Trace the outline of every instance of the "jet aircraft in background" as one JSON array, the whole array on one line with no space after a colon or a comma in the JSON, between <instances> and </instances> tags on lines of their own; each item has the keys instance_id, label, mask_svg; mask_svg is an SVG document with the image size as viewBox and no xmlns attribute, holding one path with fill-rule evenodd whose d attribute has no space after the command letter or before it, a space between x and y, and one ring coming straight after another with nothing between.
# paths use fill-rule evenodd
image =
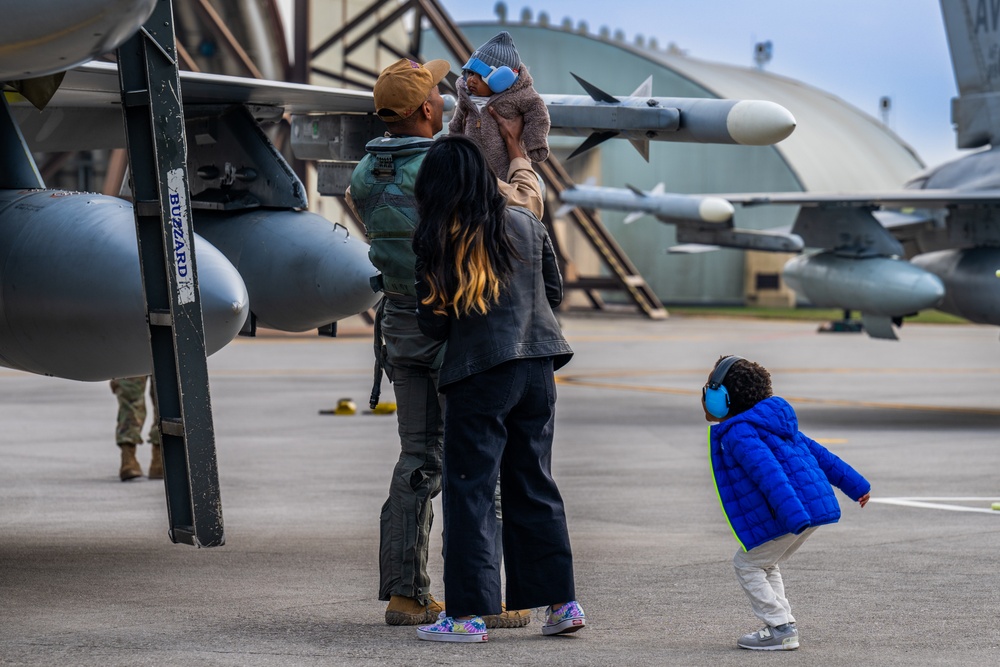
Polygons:
<instances>
[{"instance_id":1,"label":"jet aircraft in background","mask_svg":"<svg viewBox=\"0 0 1000 667\"><path fill-rule=\"evenodd\" d=\"M714 223L677 216L664 195L609 188L566 191L562 199L579 206L648 212L678 227L678 246L671 251L690 252L708 249L703 244L763 250L795 250L780 245L800 239L804 247L821 250L795 256L783 268L785 282L814 305L861 312L865 329L872 337L896 339L893 325L923 309L934 307L977 323L1000 326L1000 226L997 221L1000 197L1000 19L993 5L982 0L940 0L959 93L952 103L958 148L988 148L916 175L901 191L858 194L774 193L712 194L737 206L796 205L801 209L791 230L768 230L775 243L742 243L730 219Z\"/></svg>"}]
</instances>

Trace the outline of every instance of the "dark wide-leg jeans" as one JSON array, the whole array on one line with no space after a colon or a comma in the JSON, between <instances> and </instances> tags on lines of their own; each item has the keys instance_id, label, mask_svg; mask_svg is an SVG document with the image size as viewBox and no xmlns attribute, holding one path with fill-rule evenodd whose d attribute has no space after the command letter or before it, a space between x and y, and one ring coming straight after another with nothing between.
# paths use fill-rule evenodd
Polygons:
<instances>
[{"instance_id":1,"label":"dark wide-leg jeans","mask_svg":"<svg viewBox=\"0 0 1000 667\"><path fill-rule=\"evenodd\" d=\"M503 503L503 553L507 577L506 605L511 609L541 607L575 599L572 557L563 503L550 469L556 393L551 357L508 361L446 387L443 499L445 552L444 574L446 611L449 616L498 614L501 610L501 584L495 540L496 522L494 491L499 473Z\"/></svg>"}]
</instances>

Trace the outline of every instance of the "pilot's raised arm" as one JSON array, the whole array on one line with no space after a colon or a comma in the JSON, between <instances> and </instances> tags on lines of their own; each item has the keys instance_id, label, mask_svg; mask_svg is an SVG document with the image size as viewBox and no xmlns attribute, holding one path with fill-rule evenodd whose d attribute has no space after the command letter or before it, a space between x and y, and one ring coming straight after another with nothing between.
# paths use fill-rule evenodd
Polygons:
<instances>
[{"instance_id":1,"label":"pilot's raised arm","mask_svg":"<svg viewBox=\"0 0 1000 667\"><path fill-rule=\"evenodd\" d=\"M509 119L499 115L492 106L487 106L488 111L496 121L501 135L505 142L510 160L507 182L498 179L499 190L507 199L508 205L522 207L533 213L540 220L544 209L544 201L538 175L532 168L530 160L526 157L521 141L524 123L523 116L515 116Z\"/></svg>"}]
</instances>

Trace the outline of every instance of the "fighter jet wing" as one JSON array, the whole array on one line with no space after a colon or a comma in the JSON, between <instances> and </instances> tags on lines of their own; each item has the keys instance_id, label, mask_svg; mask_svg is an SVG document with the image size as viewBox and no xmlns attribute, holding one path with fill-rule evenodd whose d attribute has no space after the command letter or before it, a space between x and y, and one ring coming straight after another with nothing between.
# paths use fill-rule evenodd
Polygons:
<instances>
[{"instance_id":1,"label":"fighter jet wing","mask_svg":"<svg viewBox=\"0 0 1000 667\"><path fill-rule=\"evenodd\" d=\"M634 213L651 214L662 222L676 226L678 243L694 244L687 252L698 246L698 252L708 251L707 246L720 246L782 252L798 252L803 248L802 239L792 234L734 228L732 220L733 208L724 198L713 195L682 195L662 192L659 186L650 191L643 191L635 187L617 188L578 185L559 193L561 201L570 206L630 212L629 221Z\"/></svg>"},{"instance_id":2,"label":"fighter jet wing","mask_svg":"<svg viewBox=\"0 0 1000 667\"><path fill-rule=\"evenodd\" d=\"M123 148L125 140L121 119L121 95L117 67L114 63L93 61L67 71L60 87L44 110L39 112L18 94L8 93L15 117L32 150L42 152ZM321 113L369 113L375 111L371 91L359 91L184 71L180 73L182 98L185 106L242 104L250 106L258 117L266 115Z\"/></svg>"},{"instance_id":3,"label":"fighter jet wing","mask_svg":"<svg viewBox=\"0 0 1000 667\"><path fill-rule=\"evenodd\" d=\"M743 206L772 205L793 205L823 207L866 207L870 208L883 207L905 208L909 207L934 208L953 206L995 204L1000 203L1000 190L920 189L922 190L902 190L893 192L851 193L825 193L821 194L808 192L762 193L717 194L712 195Z\"/></svg>"},{"instance_id":4,"label":"fighter jet wing","mask_svg":"<svg viewBox=\"0 0 1000 667\"><path fill-rule=\"evenodd\" d=\"M877 254L887 256L903 256L903 249L898 243L934 227L941 227L942 210L991 208L1000 204L1000 189L906 189L888 192L838 193L785 192L781 193L727 193L711 195L738 206L793 205L801 208L791 232L801 237L807 247L832 249L842 253L861 255Z\"/></svg>"},{"instance_id":5,"label":"fighter jet wing","mask_svg":"<svg viewBox=\"0 0 1000 667\"><path fill-rule=\"evenodd\" d=\"M290 113L374 112L371 92L330 88L310 85L223 75L180 71L183 100L185 104L226 104L241 103L265 106L280 106ZM91 61L68 71L59 89L51 100L50 105L66 107L99 107L107 105L119 105L121 101L117 67L114 63Z\"/></svg>"}]
</instances>

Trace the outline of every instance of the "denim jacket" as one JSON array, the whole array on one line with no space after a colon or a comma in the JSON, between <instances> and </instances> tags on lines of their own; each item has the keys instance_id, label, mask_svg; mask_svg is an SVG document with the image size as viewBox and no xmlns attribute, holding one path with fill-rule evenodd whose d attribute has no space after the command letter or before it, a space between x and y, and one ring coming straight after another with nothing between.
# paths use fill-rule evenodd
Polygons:
<instances>
[{"instance_id":1,"label":"denim jacket","mask_svg":"<svg viewBox=\"0 0 1000 667\"><path fill-rule=\"evenodd\" d=\"M486 315L475 313L459 317L436 314L421 302L431 292L424 278L424 265L418 253L416 267L417 319L422 332L433 339L448 340L439 375L439 388L443 393L447 385L510 360L552 356L554 368L558 369L569 361L573 353L563 334L552 310L562 302L562 281L551 242L542 223L526 209L507 207L507 230L521 259L513 261L514 269L509 281L502 289L498 302L493 304Z\"/></svg>"}]
</instances>

